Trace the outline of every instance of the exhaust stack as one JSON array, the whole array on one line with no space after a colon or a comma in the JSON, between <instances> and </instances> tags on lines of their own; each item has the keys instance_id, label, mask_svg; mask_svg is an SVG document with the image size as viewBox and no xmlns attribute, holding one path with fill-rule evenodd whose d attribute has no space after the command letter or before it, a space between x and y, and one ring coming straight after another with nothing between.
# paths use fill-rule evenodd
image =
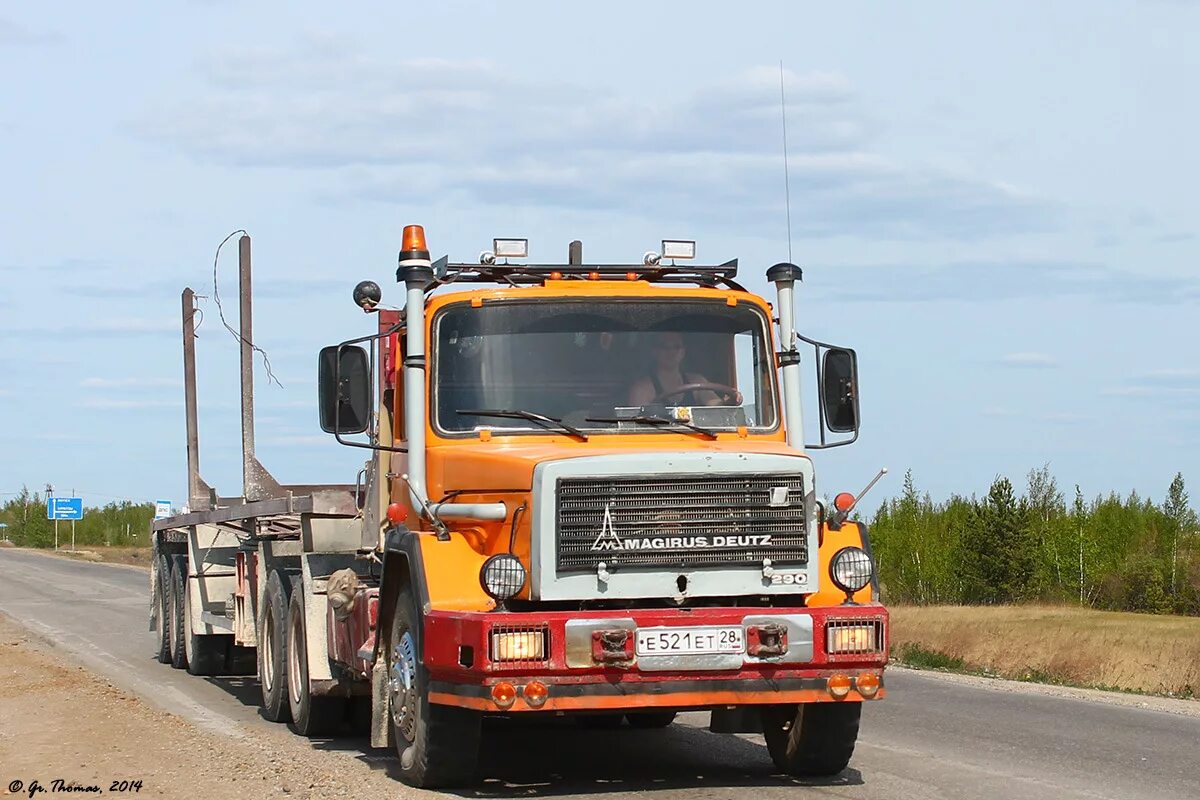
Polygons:
<instances>
[{"instance_id":1,"label":"exhaust stack","mask_svg":"<svg viewBox=\"0 0 1200 800\"><path fill-rule=\"evenodd\" d=\"M784 262L773 266L767 270L767 279L777 286L777 312L779 323L779 361L782 373L784 418L787 431L787 443L793 447L801 450L804 445L800 375L799 370L800 359L796 339L794 319L794 283L802 279L802 270L796 265Z\"/></svg>"}]
</instances>

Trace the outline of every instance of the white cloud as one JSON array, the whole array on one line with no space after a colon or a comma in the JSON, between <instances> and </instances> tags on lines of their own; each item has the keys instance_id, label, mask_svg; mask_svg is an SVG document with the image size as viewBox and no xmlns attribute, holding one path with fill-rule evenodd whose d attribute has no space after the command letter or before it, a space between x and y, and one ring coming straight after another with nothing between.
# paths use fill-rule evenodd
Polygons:
<instances>
[{"instance_id":1,"label":"white cloud","mask_svg":"<svg viewBox=\"0 0 1200 800\"><path fill-rule=\"evenodd\" d=\"M7 46L33 46L54 43L61 38L54 34L35 32L28 29L10 19L0 17L0 47Z\"/></svg>"},{"instance_id":2,"label":"white cloud","mask_svg":"<svg viewBox=\"0 0 1200 800\"><path fill-rule=\"evenodd\" d=\"M181 149L205 163L324 171L325 200L398 202L420 193L437 193L460 202L656 214L702 222L735 219L744 226L773 225L782 214L779 73L775 67L757 67L672 99L619 95L543 77L533 81L510 73L505 65L479 59L378 60L345 41L326 36L287 50L261 48L228 52L207 65L204 89L156 105L134 125L141 135ZM1046 205L1009 186L931 167L895 163L870 149L876 130L849 80L835 72L786 73L792 189L797 235L820 236L848 234L899 239L968 238L1047 228L1051 215Z\"/></svg>"},{"instance_id":3,"label":"white cloud","mask_svg":"<svg viewBox=\"0 0 1200 800\"><path fill-rule=\"evenodd\" d=\"M1058 361L1048 354L1035 352L1018 352L1004 355L997 362L1004 366L1034 368L1053 368L1058 366Z\"/></svg>"}]
</instances>

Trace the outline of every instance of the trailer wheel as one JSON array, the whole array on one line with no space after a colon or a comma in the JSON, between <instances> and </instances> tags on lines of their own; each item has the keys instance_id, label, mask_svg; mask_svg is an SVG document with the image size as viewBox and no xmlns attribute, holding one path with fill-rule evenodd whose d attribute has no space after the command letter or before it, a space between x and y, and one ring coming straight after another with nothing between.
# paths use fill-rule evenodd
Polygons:
<instances>
[{"instance_id":1,"label":"trailer wheel","mask_svg":"<svg viewBox=\"0 0 1200 800\"><path fill-rule=\"evenodd\" d=\"M156 555L155 564L155 573L153 589L153 605L155 616L155 629L157 649L156 658L160 663L171 663L171 645L169 619L170 608L169 593L170 562L165 554Z\"/></svg>"},{"instance_id":2,"label":"trailer wheel","mask_svg":"<svg viewBox=\"0 0 1200 800\"><path fill-rule=\"evenodd\" d=\"M658 729L670 726L675 720L677 713L673 711L652 711L650 712L631 713L626 715L626 719L631 727L638 729Z\"/></svg>"},{"instance_id":3,"label":"trailer wheel","mask_svg":"<svg viewBox=\"0 0 1200 800\"><path fill-rule=\"evenodd\" d=\"M859 728L862 702L831 703L825 702L794 705L765 706L762 710L763 729L768 749L776 766L785 773L796 776L830 776L842 772L847 766L853 753Z\"/></svg>"},{"instance_id":4,"label":"trailer wheel","mask_svg":"<svg viewBox=\"0 0 1200 800\"><path fill-rule=\"evenodd\" d=\"M187 659L184 624L184 610L187 566L185 556L177 555L170 557L169 586L169 628L171 663L174 668L183 669L187 667Z\"/></svg>"},{"instance_id":5,"label":"trailer wheel","mask_svg":"<svg viewBox=\"0 0 1200 800\"><path fill-rule=\"evenodd\" d=\"M468 784L473 780L478 760L481 731L481 714L470 709L434 704L429 701L429 676L417 652L418 619L411 590L406 587L399 594L388 645L389 687L389 704L394 735L400 762L400 776L405 783L420 788L441 788Z\"/></svg>"},{"instance_id":6,"label":"trailer wheel","mask_svg":"<svg viewBox=\"0 0 1200 800\"><path fill-rule=\"evenodd\" d=\"M185 570L183 589L183 605L184 609L183 628L184 648L188 674L204 676L218 675L224 672L226 656L232 637L224 634L213 634L209 635L195 634L193 626L195 612Z\"/></svg>"},{"instance_id":7,"label":"trailer wheel","mask_svg":"<svg viewBox=\"0 0 1200 800\"><path fill-rule=\"evenodd\" d=\"M279 571L273 571L268 577L265 588L257 635L258 673L262 695L263 714L266 719L276 722L287 722L290 718L286 673L287 665L287 646L286 625L290 584Z\"/></svg>"},{"instance_id":8,"label":"trailer wheel","mask_svg":"<svg viewBox=\"0 0 1200 800\"><path fill-rule=\"evenodd\" d=\"M333 696L313 696L310 691L307 646L307 635L303 591L299 577L293 577L288 619L287 668L287 681L290 712L293 721L291 727L298 734L311 737L324 735L337 729L344 720L346 709L345 698Z\"/></svg>"}]
</instances>

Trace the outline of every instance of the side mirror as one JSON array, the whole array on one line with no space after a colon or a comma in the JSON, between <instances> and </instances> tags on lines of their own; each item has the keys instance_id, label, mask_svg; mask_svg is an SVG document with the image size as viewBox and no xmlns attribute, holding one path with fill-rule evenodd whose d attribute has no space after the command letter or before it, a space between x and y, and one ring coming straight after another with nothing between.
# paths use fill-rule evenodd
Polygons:
<instances>
[{"instance_id":1,"label":"side mirror","mask_svg":"<svg viewBox=\"0 0 1200 800\"><path fill-rule=\"evenodd\" d=\"M857 432L859 422L857 365L854 351L840 348L831 348L824 353L821 372L821 400L824 422L829 431L839 433Z\"/></svg>"},{"instance_id":2,"label":"side mirror","mask_svg":"<svg viewBox=\"0 0 1200 800\"><path fill-rule=\"evenodd\" d=\"M351 345L336 345L323 348L319 354L318 387L320 424L323 432L337 434L355 434L367 431L370 423L372 401L369 356L364 348Z\"/></svg>"}]
</instances>

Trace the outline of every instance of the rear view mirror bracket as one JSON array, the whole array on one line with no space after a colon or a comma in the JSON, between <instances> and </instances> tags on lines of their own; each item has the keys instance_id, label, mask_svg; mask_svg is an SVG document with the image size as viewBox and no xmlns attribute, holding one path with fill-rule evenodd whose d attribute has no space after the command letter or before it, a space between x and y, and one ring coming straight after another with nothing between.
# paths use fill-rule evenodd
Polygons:
<instances>
[{"instance_id":1,"label":"rear view mirror bracket","mask_svg":"<svg viewBox=\"0 0 1200 800\"><path fill-rule=\"evenodd\" d=\"M374 412L374 389L376 369L376 347L379 340L403 328L402 319L398 324L383 332L345 341L322 349L319 355L318 396L321 428L327 433L332 433L339 444L378 451L408 453L407 448L380 445L378 441L377 418ZM368 442L357 442L344 439L343 434L367 433ZM357 418L342 426L342 414L347 404ZM343 375L343 367L350 369L351 375ZM366 347L357 346L364 342L368 343Z\"/></svg>"},{"instance_id":2,"label":"rear view mirror bracket","mask_svg":"<svg viewBox=\"0 0 1200 800\"><path fill-rule=\"evenodd\" d=\"M819 431L819 442L804 445L809 449L827 449L848 445L857 441L860 426L857 357L854 350L811 339L798 333L794 333L797 339L814 347L817 376ZM830 434L851 433L850 438L836 441L830 441Z\"/></svg>"}]
</instances>

